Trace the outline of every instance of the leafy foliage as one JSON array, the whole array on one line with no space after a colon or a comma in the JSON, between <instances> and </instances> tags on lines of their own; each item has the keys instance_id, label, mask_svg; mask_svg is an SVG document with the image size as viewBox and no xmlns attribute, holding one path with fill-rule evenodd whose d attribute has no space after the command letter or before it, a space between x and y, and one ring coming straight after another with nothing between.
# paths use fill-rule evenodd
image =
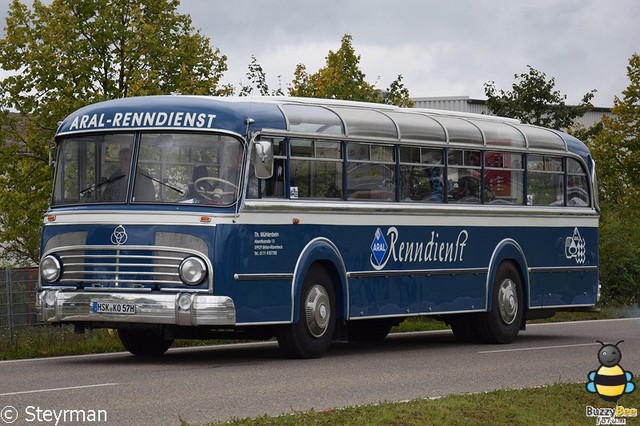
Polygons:
<instances>
[{"instance_id":1,"label":"leafy foliage","mask_svg":"<svg viewBox=\"0 0 640 426\"><path fill-rule=\"evenodd\" d=\"M601 227L601 271L600 275L603 289L603 299L619 303L640 303L640 220L637 213L640 208L640 55L634 54L630 59L627 69L630 84L622 93L622 99L615 97L611 116L603 118L602 129L590 139L589 146L597 165L600 200L602 208Z\"/></svg>"},{"instance_id":2,"label":"leafy foliage","mask_svg":"<svg viewBox=\"0 0 640 426\"><path fill-rule=\"evenodd\" d=\"M352 35L345 34L342 39L340 49L335 52L329 51L326 60L326 65L314 74L309 75L304 64L298 64L294 73L294 78L290 91L290 95L294 96L366 101L371 102L381 102L382 97L372 84L366 82L365 75L359 67L360 55L356 54L352 44Z\"/></svg>"},{"instance_id":3,"label":"leafy foliage","mask_svg":"<svg viewBox=\"0 0 640 426\"><path fill-rule=\"evenodd\" d=\"M600 232L600 277L602 289L602 301L608 304L628 306L640 304L640 222L637 217L637 211L631 211L625 209L604 210L601 217Z\"/></svg>"},{"instance_id":4,"label":"leafy foliage","mask_svg":"<svg viewBox=\"0 0 640 426\"><path fill-rule=\"evenodd\" d=\"M601 192L601 202L608 208L616 208L625 207L637 211L640 206L640 55L634 53L626 70L631 84L622 92L623 98L614 98L614 106L609 117L605 116L602 123L602 130L594 137L590 147L598 165L598 175Z\"/></svg>"},{"instance_id":5,"label":"leafy foliage","mask_svg":"<svg viewBox=\"0 0 640 426\"><path fill-rule=\"evenodd\" d=\"M326 57L326 65L313 74L309 74L304 64L298 64L294 72L294 78L289 88L290 96L337 99L381 103L391 103L403 106L412 106L408 90L401 81L403 76L399 75L397 80L393 82L387 92L387 98L383 97L383 93L372 84L366 81L366 76L359 66L361 56L356 53L352 45L352 36L346 33L341 40L341 47L336 52L330 51Z\"/></svg>"},{"instance_id":6,"label":"leafy foliage","mask_svg":"<svg viewBox=\"0 0 640 426\"><path fill-rule=\"evenodd\" d=\"M402 75L398 75L397 79L393 81L384 96L384 102L388 104L396 105L402 107L414 107L414 102L410 98L409 90L406 87L402 81Z\"/></svg>"},{"instance_id":7,"label":"leafy foliage","mask_svg":"<svg viewBox=\"0 0 640 426\"><path fill-rule=\"evenodd\" d=\"M558 129L567 129L571 127L575 119L581 116L593 107L590 102L596 90L592 90L584 95L580 104L576 106L568 106L564 103L567 97L555 89L555 78L547 79L545 74L528 65L529 72L515 75L517 82L512 85L512 91L497 90L493 81L485 83L484 87L487 98L487 105L490 111L496 115L516 118L525 123Z\"/></svg>"},{"instance_id":8,"label":"leafy foliage","mask_svg":"<svg viewBox=\"0 0 640 426\"><path fill-rule=\"evenodd\" d=\"M254 55L251 55L252 60L248 67L248 71L246 75L249 82L249 85L242 85L239 96L248 96L253 93L254 88L258 90L261 96L280 96L284 94L281 88L271 91L266 81L266 74Z\"/></svg>"},{"instance_id":9,"label":"leafy foliage","mask_svg":"<svg viewBox=\"0 0 640 426\"><path fill-rule=\"evenodd\" d=\"M47 206L51 187L48 146L53 137L58 122L72 111L92 102L137 95L166 94L172 92L195 94L230 94L234 88L218 85L226 67L226 57L210 47L210 40L193 29L190 16L177 13L178 0L55 0L46 6L41 0L34 0L32 10L19 0L14 0L10 6L6 23L6 36L0 40L0 67L15 73L0 82L0 126L3 130L0 142L0 229L0 242L6 253L20 265L37 262L40 224Z\"/></svg>"},{"instance_id":10,"label":"leafy foliage","mask_svg":"<svg viewBox=\"0 0 640 426\"><path fill-rule=\"evenodd\" d=\"M3 119L3 139L0 143L0 219L0 239L4 252L4 263L27 264L34 262L38 257L40 230L43 212L46 210L51 189L51 178L52 172L49 166L49 154L47 142L52 136L40 136L46 134L46 122L41 123L35 120L29 120L5 113ZM12 136L11 144L7 139Z\"/></svg>"}]
</instances>

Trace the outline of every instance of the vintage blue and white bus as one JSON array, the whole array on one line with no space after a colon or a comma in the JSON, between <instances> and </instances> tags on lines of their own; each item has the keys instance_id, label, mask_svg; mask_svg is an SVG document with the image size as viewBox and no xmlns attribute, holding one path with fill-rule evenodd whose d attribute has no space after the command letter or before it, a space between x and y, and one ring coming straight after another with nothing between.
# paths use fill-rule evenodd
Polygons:
<instances>
[{"instance_id":1,"label":"vintage blue and white bus","mask_svg":"<svg viewBox=\"0 0 640 426\"><path fill-rule=\"evenodd\" d=\"M126 349L136 355L164 354L175 338L276 338L285 355L304 359L322 356L333 341L382 340L396 324L412 316L429 316L446 322L461 341L511 343L530 318L553 315L558 310L592 309L599 298L598 261L598 216L594 163L585 144L563 132L523 124L512 119L352 102L287 97L233 98L173 95L119 99L87 106L66 117L57 131L55 173L50 209L45 214L42 236L38 303L42 318L50 324L73 324L78 332L98 328L116 329Z\"/></svg>"}]
</instances>

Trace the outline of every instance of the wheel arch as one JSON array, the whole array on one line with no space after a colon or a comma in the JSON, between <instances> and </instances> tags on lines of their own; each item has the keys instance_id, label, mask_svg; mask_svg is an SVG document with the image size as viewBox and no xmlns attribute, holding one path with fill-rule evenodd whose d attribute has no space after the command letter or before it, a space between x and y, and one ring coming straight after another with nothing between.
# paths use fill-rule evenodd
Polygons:
<instances>
[{"instance_id":1,"label":"wheel arch","mask_svg":"<svg viewBox=\"0 0 640 426\"><path fill-rule=\"evenodd\" d=\"M499 266L505 261L513 263L520 275L522 283L523 305L525 312L529 309L530 303L530 291L528 265L524 251L520 245L514 239L504 239L496 246L491 256L489 264L486 285L486 292L485 296L487 301L487 311L491 311L493 284L496 272Z\"/></svg>"},{"instance_id":2,"label":"wheel arch","mask_svg":"<svg viewBox=\"0 0 640 426\"><path fill-rule=\"evenodd\" d=\"M302 285L310 266L317 263L322 265L330 275L332 280L335 295L337 319L343 319L348 318L348 281L345 264L341 254L335 244L326 238L319 237L310 241L303 249L296 262L293 275L291 291L291 322L294 323L298 321L300 308L298 301L300 297Z\"/></svg>"}]
</instances>

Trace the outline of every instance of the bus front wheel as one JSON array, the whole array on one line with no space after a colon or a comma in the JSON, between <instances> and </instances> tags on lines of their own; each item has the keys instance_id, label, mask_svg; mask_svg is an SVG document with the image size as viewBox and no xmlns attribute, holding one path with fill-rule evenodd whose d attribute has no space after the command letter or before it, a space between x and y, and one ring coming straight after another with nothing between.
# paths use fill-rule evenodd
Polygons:
<instances>
[{"instance_id":1,"label":"bus front wheel","mask_svg":"<svg viewBox=\"0 0 640 426\"><path fill-rule=\"evenodd\" d=\"M478 324L479 327L478 332L481 341L488 343L495 343L502 344L512 342L516 337L520 329L523 319L523 292L521 278L516 266L510 262L503 262L498 268L495 275L492 292L492 307L490 311L482 315L482 320Z\"/></svg>"},{"instance_id":2,"label":"bus front wheel","mask_svg":"<svg viewBox=\"0 0 640 426\"><path fill-rule=\"evenodd\" d=\"M315 264L308 271L303 282L299 304L299 318L297 322L283 327L278 334L277 338L281 349L287 357L304 359L311 358L318 358L326 352L332 340L336 321L335 302L335 297L331 278L328 272L321 265Z\"/></svg>"}]
</instances>

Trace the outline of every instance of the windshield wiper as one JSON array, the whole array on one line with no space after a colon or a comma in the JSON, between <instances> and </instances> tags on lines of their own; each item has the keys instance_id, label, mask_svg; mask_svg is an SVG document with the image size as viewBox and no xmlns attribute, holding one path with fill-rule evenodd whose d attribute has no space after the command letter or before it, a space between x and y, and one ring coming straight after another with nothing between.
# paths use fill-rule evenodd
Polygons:
<instances>
[{"instance_id":1,"label":"windshield wiper","mask_svg":"<svg viewBox=\"0 0 640 426\"><path fill-rule=\"evenodd\" d=\"M153 181L158 183L163 186L173 190L175 191L182 196L186 195L186 191L162 181L146 174L147 173L138 172L138 174L143 176Z\"/></svg>"},{"instance_id":2,"label":"windshield wiper","mask_svg":"<svg viewBox=\"0 0 640 426\"><path fill-rule=\"evenodd\" d=\"M80 196L85 196L85 194L90 194L92 191L97 189L107 184L110 184L115 182L125 177L126 176L125 174L121 174L121 175L113 177L109 179L107 179L95 185L93 185L82 190L79 193Z\"/></svg>"}]
</instances>

